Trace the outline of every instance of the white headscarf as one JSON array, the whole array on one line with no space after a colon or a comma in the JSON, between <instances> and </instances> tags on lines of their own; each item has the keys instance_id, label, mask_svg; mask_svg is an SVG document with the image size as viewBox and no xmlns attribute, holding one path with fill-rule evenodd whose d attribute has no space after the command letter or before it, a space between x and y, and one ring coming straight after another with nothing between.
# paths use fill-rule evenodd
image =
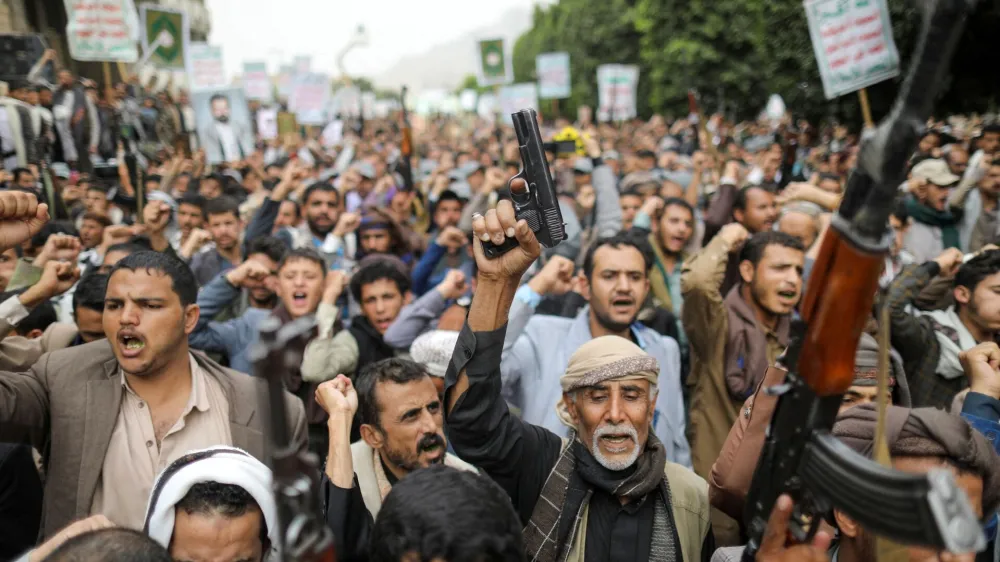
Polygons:
<instances>
[{"instance_id":1,"label":"white headscarf","mask_svg":"<svg viewBox=\"0 0 1000 562\"><path fill-rule=\"evenodd\" d=\"M238 486L251 495L261 509L272 548L265 556L265 560L279 560L279 529L276 504L272 492L272 473L268 467L241 449L225 446L216 446L185 454L166 467L157 477L153 486L146 512L144 532L165 548L169 548L175 524L175 505L182 500L193 486L200 483L213 482Z\"/></svg>"}]
</instances>

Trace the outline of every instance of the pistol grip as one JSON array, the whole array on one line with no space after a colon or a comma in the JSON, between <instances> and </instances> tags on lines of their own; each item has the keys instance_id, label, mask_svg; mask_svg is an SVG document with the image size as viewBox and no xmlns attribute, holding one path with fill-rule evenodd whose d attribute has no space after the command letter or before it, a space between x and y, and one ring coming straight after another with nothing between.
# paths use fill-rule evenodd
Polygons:
<instances>
[{"instance_id":1,"label":"pistol grip","mask_svg":"<svg viewBox=\"0 0 1000 562\"><path fill-rule=\"evenodd\" d=\"M495 259L505 254L509 251L518 246L520 242L515 238L506 238L502 244L498 245L494 244L490 241L482 242L483 251L487 259Z\"/></svg>"}]
</instances>

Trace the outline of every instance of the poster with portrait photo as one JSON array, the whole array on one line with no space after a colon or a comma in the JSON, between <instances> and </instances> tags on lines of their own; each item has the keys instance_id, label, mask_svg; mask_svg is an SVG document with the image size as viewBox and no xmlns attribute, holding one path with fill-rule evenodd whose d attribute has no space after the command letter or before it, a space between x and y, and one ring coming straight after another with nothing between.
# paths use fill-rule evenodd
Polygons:
<instances>
[{"instance_id":1,"label":"poster with portrait photo","mask_svg":"<svg viewBox=\"0 0 1000 562\"><path fill-rule=\"evenodd\" d=\"M192 92L191 97L192 105L195 111L199 144L204 148L207 163L214 164L237 162L249 158L254 148L254 139L251 117L244 90L240 87Z\"/></svg>"}]
</instances>

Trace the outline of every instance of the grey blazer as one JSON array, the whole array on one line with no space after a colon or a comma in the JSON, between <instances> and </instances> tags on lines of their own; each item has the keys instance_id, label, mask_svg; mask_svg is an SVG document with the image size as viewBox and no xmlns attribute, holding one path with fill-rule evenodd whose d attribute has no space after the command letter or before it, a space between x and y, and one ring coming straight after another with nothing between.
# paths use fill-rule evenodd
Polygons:
<instances>
[{"instance_id":1,"label":"grey blazer","mask_svg":"<svg viewBox=\"0 0 1000 562\"><path fill-rule=\"evenodd\" d=\"M118 375L119 366L107 339L45 354L26 373L0 372L0 441L33 443L40 451L47 448L49 457L44 492L41 536L48 538L70 522L88 515L121 404L123 391ZM258 389L264 385L264 381L220 366L199 352L192 351L200 367L220 383L229 403L230 427L233 444L265 462L268 449L265 433L266 412L258 411ZM299 399L286 392L285 397L289 427L293 428L293 441L299 450L306 450L307 436L303 405Z\"/></svg>"}]
</instances>

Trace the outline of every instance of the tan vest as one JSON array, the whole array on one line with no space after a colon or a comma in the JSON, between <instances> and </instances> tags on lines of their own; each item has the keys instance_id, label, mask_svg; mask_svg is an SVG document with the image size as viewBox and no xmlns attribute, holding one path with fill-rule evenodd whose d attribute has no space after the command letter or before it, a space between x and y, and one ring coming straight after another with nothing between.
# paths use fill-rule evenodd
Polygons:
<instances>
[{"instance_id":1,"label":"tan vest","mask_svg":"<svg viewBox=\"0 0 1000 562\"><path fill-rule=\"evenodd\" d=\"M372 518L376 518L381 507L383 499L379 484L374 461L376 452L363 440L359 440L351 445L351 450L354 471L357 477L360 490L366 507L371 514ZM445 458L445 465L459 470L478 473L477 468L448 453Z\"/></svg>"},{"instance_id":2,"label":"tan vest","mask_svg":"<svg viewBox=\"0 0 1000 562\"><path fill-rule=\"evenodd\" d=\"M682 557L684 561L700 560L702 556L701 550L706 536L710 529L710 508L708 496L708 486L705 480L683 466L667 462L664 472L670 487L671 507L679 539ZM566 558L566 562L581 562L585 561L586 528L589 516L589 504L584 509L579 525L572 533L573 544Z\"/></svg>"}]
</instances>

